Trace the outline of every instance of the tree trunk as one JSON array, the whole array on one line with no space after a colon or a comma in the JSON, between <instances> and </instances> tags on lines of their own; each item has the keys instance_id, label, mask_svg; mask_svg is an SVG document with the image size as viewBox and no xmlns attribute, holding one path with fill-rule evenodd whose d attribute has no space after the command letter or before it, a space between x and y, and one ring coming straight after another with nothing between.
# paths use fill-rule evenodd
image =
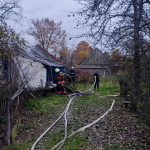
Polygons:
<instances>
[{"instance_id":1,"label":"tree trunk","mask_svg":"<svg viewBox=\"0 0 150 150\"><path fill-rule=\"evenodd\" d=\"M133 0L134 12L134 79L133 90L132 105L132 109L136 111L137 109L137 104L140 100L140 92L141 94L140 85L140 77L141 79L140 72L140 46L141 48L140 43L141 43L140 40L140 23L142 12L142 8L141 8L143 5L143 0L141 0L141 3L142 5L138 7L138 3L137 0Z\"/></svg>"}]
</instances>

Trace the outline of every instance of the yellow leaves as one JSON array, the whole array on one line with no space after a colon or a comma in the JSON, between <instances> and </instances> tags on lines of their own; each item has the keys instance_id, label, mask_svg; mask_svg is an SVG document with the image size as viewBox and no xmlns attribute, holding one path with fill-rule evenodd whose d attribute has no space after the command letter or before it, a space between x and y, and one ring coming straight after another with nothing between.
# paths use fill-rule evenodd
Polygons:
<instances>
[{"instance_id":1,"label":"yellow leaves","mask_svg":"<svg viewBox=\"0 0 150 150\"><path fill-rule=\"evenodd\" d=\"M84 41L81 41L77 46L75 52L74 50L75 59L75 63L78 64L91 53L92 50L88 43Z\"/></svg>"},{"instance_id":2,"label":"yellow leaves","mask_svg":"<svg viewBox=\"0 0 150 150\"><path fill-rule=\"evenodd\" d=\"M85 58L87 55L85 51L79 51L78 55L80 56L78 57Z\"/></svg>"},{"instance_id":3,"label":"yellow leaves","mask_svg":"<svg viewBox=\"0 0 150 150\"><path fill-rule=\"evenodd\" d=\"M70 53L70 49L69 51L68 47L64 47L66 48L59 50L59 54L60 56L64 56Z\"/></svg>"},{"instance_id":4,"label":"yellow leaves","mask_svg":"<svg viewBox=\"0 0 150 150\"><path fill-rule=\"evenodd\" d=\"M115 60L120 60L121 56L120 52L118 51L120 50L115 50L112 54L112 59Z\"/></svg>"}]
</instances>

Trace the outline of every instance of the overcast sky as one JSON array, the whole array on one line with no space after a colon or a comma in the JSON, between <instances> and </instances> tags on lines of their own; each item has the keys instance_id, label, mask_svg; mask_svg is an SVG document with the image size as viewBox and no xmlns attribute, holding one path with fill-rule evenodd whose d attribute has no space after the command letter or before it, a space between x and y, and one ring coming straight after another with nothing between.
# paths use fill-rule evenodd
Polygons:
<instances>
[{"instance_id":1,"label":"overcast sky","mask_svg":"<svg viewBox=\"0 0 150 150\"><path fill-rule=\"evenodd\" d=\"M64 31L65 29L67 33L72 35L76 34L80 34L81 30L73 29L73 25L74 26L77 24L73 23L73 17L68 17L69 13L67 12L72 12L76 11L81 7L73 0L22 0L22 4L21 4L23 8L23 16L25 17L21 23L22 25L17 24L13 23L9 24L16 30L17 33L22 31L26 32L29 28L31 24L31 19L36 19L49 18L50 20L54 20L55 23L57 23L60 21L62 21L62 28ZM36 44L34 39L33 37L26 34L25 35L25 39L32 45ZM68 41L68 46L71 47L72 43L77 44L84 39L80 39L76 40L72 40Z\"/></svg>"}]
</instances>

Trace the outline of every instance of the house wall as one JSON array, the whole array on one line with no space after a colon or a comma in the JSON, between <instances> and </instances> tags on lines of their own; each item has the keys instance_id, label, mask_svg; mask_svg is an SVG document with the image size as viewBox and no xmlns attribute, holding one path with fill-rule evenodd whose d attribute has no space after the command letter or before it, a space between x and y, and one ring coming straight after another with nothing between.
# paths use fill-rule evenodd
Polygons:
<instances>
[{"instance_id":1,"label":"house wall","mask_svg":"<svg viewBox=\"0 0 150 150\"><path fill-rule=\"evenodd\" d=\"M28 82L28 85L31 87L36 87L34 88L41 87L45 87L46 81L46 68L44 68L44 65L40 64L42 63L32 61L32 60L25 58L19 57L18 61L19 61L22 71L20 70L20 71L22 75L23 77L23 75L24 74L25 75ZM22 72L24 73L22 74Z\"/></svg>"}]
</instances>

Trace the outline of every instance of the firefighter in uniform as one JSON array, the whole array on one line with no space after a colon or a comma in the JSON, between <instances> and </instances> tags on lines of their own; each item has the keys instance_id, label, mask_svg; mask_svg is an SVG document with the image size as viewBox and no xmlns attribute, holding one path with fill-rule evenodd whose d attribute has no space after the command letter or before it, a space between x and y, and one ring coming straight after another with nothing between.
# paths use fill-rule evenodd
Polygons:
<instances>
[{"instance_id":1,"label":"firefighter in uniform","mask_svg":"<svg viewBox=\"0 0 150 150\"><path fill-rule=\"evenodd\" d=\"M55 71L57 74L55 78L57 81L57 90L58 94L66 94L65 83L64 76L62 72L60 72L59 68L56 68Z\"/></svg>"},{"instance_id":2,"label":"firefighter in uniform","mask_svg":"<svg viewBox=\"0 0 150 150\"><path fill-rule=\"evenodd\" d=\"M71 67L71 69L68 73L70 76L69 82L71 83L72 81L74 84L75 80L76 78L77 80L77 75L74 69L74 67Z\"/></svg>"}]
</instances>

